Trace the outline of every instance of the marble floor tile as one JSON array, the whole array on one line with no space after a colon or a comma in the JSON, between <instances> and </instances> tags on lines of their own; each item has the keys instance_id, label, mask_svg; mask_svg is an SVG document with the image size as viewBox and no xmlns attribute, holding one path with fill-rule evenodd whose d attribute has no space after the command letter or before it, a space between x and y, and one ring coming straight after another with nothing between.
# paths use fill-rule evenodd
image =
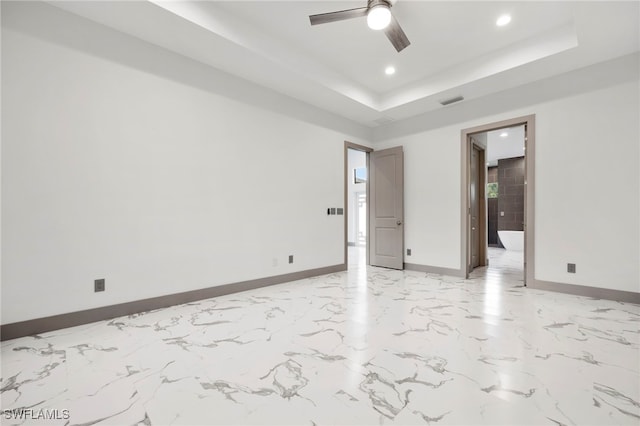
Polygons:
<instances>
[{"instance_id":1,"label":"marble floor tile","mask_svg":"<svg viewBox=\"0 0 640 426\"><path fill-rule=\"evenodd\" d=\"M432 274L367 267L356 256L364 250L352 247L349 272L333 274L3 342L1 346L1 424L128 425L270 424L277 425L640 425L640 306L523 288L522 257L499 249L490 250L490 267L478 268L468 280ZM23 415L40 418L13 418L13 410L23 410Z\"/></svg>"}]
</instances>

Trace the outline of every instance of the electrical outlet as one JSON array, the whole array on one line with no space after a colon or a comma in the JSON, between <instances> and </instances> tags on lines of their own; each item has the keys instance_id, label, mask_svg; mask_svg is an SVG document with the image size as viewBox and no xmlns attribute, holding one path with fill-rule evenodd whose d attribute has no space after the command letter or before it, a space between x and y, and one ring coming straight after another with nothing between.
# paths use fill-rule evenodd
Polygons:
<instances>
[{"instance_id":1,"label":"electrical outlet","mask_svg":"<svg viewBox=\"0 0 640 426\"><path fill-rule=\"evenodd\" d=\"M344 213L344 209L342 208L337 208L337 215L343 215Z\"/></svg>"},{"instance_id":2,"label":"electrical outlet","mask_svg":"<svg viewBox=\"0 0 640 426\"><path fill-rule=\"evenodd\" d=\"M407 256L411 256L412 252L412 251L411 249L407 249Z\"/></svg>"},{"instance_id":3,"label":"electrical outlet","mask_svg":"<svg viewBox=\"0 0 640 426\"><path fill-rule=\"evenodd\" d=\"M335 215L336 213L336 208L330 208L330 213L331 215Z\"/></svg>"},{"instance_id":4,"label":"electrical outlet","mask_svg":"<svg viewBox=\"0 0 640 426\"><path fill-rule=\"evenodd\" d=\"M288 263L291 264L294 262L294 257L293 255L289 255L288 259Z\"/></svg>"},{"instance_id":5,"label":"electrical outlet","mask_svg":"<svg viewBox=\"0 0 640 426\"><path fill-rule=\"evenodd\" d=\"M568 263L567 266L567 272L570 273L576 273L576 264L572 263Z\"/></svg>"},{"instance_id":6,"label":"electrical outlet","mask_svg":"<svg viewBox=\"0 0 640 426\"><path fill-rule=\"evenodd\" d=\"M98 279L94 280L94 292L101 292L105 291L105 279Z\"/></svg>"}]
</instances>

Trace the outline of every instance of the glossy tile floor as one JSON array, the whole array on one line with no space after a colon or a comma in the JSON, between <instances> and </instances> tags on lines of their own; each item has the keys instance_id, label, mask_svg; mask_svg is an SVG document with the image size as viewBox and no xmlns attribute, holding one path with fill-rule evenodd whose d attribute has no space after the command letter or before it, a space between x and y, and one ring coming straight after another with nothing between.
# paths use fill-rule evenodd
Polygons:
<instances>
[{"instance_id":1,"label":"glossy tile floor","mask_svg":"<svg viewBox=\"0 0 640 426\"><path fill-rule=\"evenodd\" d=\"M638 425L640 421L640 306L526 289L522 287L521 257L499 250L490 251L491 267L478 270L467 280L415 272L368 268L353 258L350 272L324 276L2 343L1 408L29 408L37 413L68 410L69 419L23 421L27 424L145 424L268 424L322 425L427 424ZM2 416L2 424L24 423Z\"/></svg>"}]
</instances>

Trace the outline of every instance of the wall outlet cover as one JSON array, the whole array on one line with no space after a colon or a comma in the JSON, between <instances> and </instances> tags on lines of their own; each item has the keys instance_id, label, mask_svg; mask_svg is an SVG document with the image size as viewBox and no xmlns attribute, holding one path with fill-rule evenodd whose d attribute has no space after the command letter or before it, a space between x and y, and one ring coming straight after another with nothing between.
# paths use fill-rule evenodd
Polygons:
<instances>
[{"instance_id":1,"label":"wall outlet cover","mask_svg":"<svg viewBox=\"0 0 640 426\"><path fill-rule=\"evenodd\" d=\"M105 291L105 279L98 279L94 280L94 292L101 292Z\"/></svg>"},{"instance_id":2,"label":"wall outlet cover","mask_svg":"<svg viewBox=\"0 0 640 426\"><path fill-rule=\"evenodd\" d=\"M576 264L572 263L568 263L567 266L567 272L570 273L576 273Z\"/></svg>"},{"instance_id":3,"label":"wall outlet cover","mask_svg":"<svg viewBox=\"0 0 640 426\"><path fill-rule=\"evenodd\" d=\"M412 252L412 251L411 249L407 249L407 255L410 256L411 256Z\"/></svg>"},{"instance_id":4,"label":"wall outlet cover","mask_svg":"<svg viewBox=\"0 0 640 426\"><path fill-rule=\"evenodd\" d=\"M289 264L291 264L295 261L294 260L293 261L294 257L293 255L289 255L288 260Z\"/></svg>"}]
</instances>

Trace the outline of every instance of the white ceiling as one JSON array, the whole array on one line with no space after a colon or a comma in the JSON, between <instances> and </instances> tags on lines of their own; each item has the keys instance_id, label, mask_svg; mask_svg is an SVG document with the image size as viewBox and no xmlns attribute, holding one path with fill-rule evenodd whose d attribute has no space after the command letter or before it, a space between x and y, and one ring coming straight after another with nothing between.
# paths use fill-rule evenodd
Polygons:
<instances>
[{"instance_id":1,"label":"white ceiling","mask_svg":"<svg viewBox=\"0 0 640 426\"><path fill-rule=\"evenodd\" d=\"M412 44L397 54L383 33L369 30L363 18L315 26L309 24L308 15L365 6L367 1L236 1L114 1L50 2L54 5L277 91L370 127L441 110L440 101L458 95L464 96L466 102L536 82L574 70L640 51L640 1L568 2L563 1L515 2L397 0L392 10ZM509 13L513 19L507 27L497 27L494 22L501 13ZM398 72L390 77L383 73L386 65L394 65Z\"/></svg>"},{"instance_id":2,"label":"white ceiling","mask_svg":"<svg viewBox=\"0 0 640 426\"><path fill-rule=\"evenodd\" d=\"M487 148L486 152L487 156L486 160L489 166L496 166L499 159L514 158L524 156L525 140L524 125L514 127L491 131L481 135L486 137Z\"/></svg>"},{"instance_id":3,"label":"white ceiling","mask_svg":"<svg viewBox=\"0 0 640 426\"><path fill-rule=\"evenodd\" d=\"M271 2L223 2L215 6L245 20L266 33L274 35L301 51L305 51L311 57L379 97L383 97L390 92L425 79L486 54L572 22L572 13L568 3L556 5L548 2L537 6L531 3L510 4L506 3L421 2L401 0L393 7L393 12L412 42L411 49L400 53L396 52L383 33L369 29L364 18L310 27L307 15L351 8L362 7L365 1L337 2L333 1ZM500 28L494 25L497 16L505 12L516 13L514 5L518 7L518 15L525 15L539 24L535 26L518 25L518 20L508 27ZM394 65L398 71L393 77L387 77L383 72L386 65ZM419 21L412 16L421 16Z\"/></svg>"}]
</instances>

